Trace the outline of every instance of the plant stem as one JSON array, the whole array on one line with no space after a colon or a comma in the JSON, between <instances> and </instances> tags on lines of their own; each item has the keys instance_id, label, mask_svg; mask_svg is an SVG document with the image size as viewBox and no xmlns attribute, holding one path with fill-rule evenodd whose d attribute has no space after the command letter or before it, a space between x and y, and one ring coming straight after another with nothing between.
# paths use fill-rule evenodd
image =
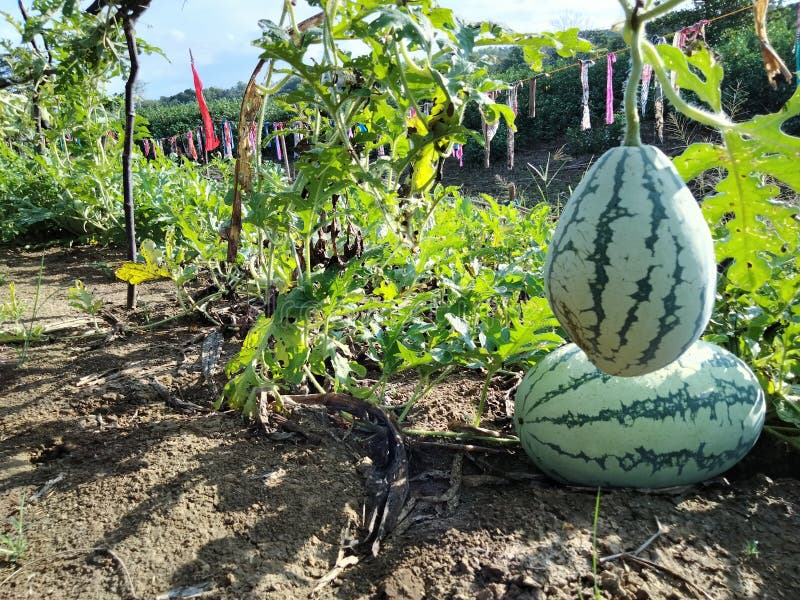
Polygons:
<instances>
[{"instance_id":1,"label":"plant stem","mask_svg":"<svg viewBox=\"0 0 800 600\"><path fill-rule=\"evenodd\" d=\"M477 413L473 423L475 427L479 426L485 411L487 394L488 394L488 388L495 371L490 369L483 384L477 409Z\"/></svg>"},{"instance_id":2,"label":"plant stem","mask_svg":"<svg viewBox=\"0 0 800 600\"><path fill-rule=\"evenodd\" d=\"M667 13L686 0L666 0L665 2L646 11L641 13L639 16L643 21L651 21Z\"/></svg>"},{"instance_id":3,"label":"plant stem","mask_svg":"<svg viewBox=\"0 0 800 600\"><path fill-rule=\"evenodd\" d=\"M519 439L510 437L501 438L486 436L480 436L457 432L449 431L439 431L408 429L403 429L401 432L406 435L425 437L435 437L456 439L463 440L473 440L498 444L519 446Z\"/></svg>"},{"instance_id":4,"label":"plant stem","mask_svg":"<svg viewBox=\"0 0 800 600\"><path fill-rule=\"evenodd\" d=\"M312 385L318 392L324 394L328 392L324 388L318 381L306 363L302 367L303 371Z\"/></svg>"},{"instance_id":5,"label":"plant stem","mask_svg":"<svg viewBox=\"0 0 800 600\"><path fill-rule=\"evenodd\" d=\"M642 40L644 28L644 21L638 11L642 5L641 0L637 0L636 4L629 16L625 28L630 37L629 43L631 49L632 65L631 72L624 96L624 101L626 120L626 131L623 146L641 146L640 125L637 102L637 94L641 79L643 67L642 46Z\"/></svg>"},{"instance_id":6,"label":"plant stem","mask_svg":"<svg viewBox=\"0 0 800 600\"><path fill-rule=\"evenodd\" d=\"M402 422L415 404L430 392L430 390L452 371L452 366L446 366L440 374L435 377L431 382L429 374L422 375L418 384L415 389L411 399L403 406L403 411L397 419L398 423Z\"/></svg>"}]
</instances>

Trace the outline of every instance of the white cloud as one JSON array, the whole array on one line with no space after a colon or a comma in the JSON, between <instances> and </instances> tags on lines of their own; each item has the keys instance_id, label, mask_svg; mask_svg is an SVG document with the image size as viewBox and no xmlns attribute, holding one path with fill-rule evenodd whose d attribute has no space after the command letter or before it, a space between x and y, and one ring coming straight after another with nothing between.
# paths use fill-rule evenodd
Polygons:
<instances>
[{"instance_id":1,"label":"white cloud","mask_svg":"<svg viewBox=\"0 0 800 600\"><path fill-rule=\"evenodd\" d=\"M554 21L560 16L571 11L581 15L595 27L607 27L622 18L622 11L618 0L563 0L547 3L541 1L533 3L528 0L494 0L488 4L485 0L441 0L440 4L452 9L459 15L469 21L486 20L493 21L519 32L535 32L552 30Z\"/></svg>"},{"instance_id":2,"label":"white cloud","mask_svg":"<svg viewBox=\"0 0 800 600\"><path fill-rule=\"evenodd\" d=\"M17 32L4 18L0 17L0 39L7 39L11 40L18 41L20 36Z\"/></svg>"},{"instance_id":3,"label":"white cloud","mask_svg":"<svg viewBox=\"0 0 800 600\"><path fill-rule=\"evenodd\" d=\"M189 64L189 48L193 53L195 62L205 86L229 87L240 81L246 81L258 59L259 51L251 44L260 34L259 19L279 20L282 1L276 0L260 4L249 0L167 0L153 3L141 18L136 32L149 43L162 49L171 62L158 55L143 56L141 60L140 79L146 83L145 94L153 98L176 93L192 86ZM467 21L491 20L518 31L531 32L551 30L560 16L570 12L578 15L594 27L608 27L623 18L619 0L557 0L552 2L519 0L440 0L441 5L452 9ZM295 10L297 19L301 20L315 14L318 9L301 0ZM15 37L14 30L0 18L0 37ZM0 5L10 4L12 0L0 0Z\"/></svg>"}]
</instances>

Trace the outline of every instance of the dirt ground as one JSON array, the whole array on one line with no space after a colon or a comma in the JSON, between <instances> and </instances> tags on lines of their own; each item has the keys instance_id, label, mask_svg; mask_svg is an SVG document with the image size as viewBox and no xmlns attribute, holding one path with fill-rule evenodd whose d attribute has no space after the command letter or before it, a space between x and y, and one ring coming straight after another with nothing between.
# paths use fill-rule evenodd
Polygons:
<instances>
[{"instance_id":1,"label":"dirt ground","mask_svg":"<svg viewBox=\"0 0 800 600\"><path fill-rule=\"evenodd\" d=\"M408 441L411 482L410 511L384 543L377 558L346 555L335 571L342 537L361 521L365 490L365 460L344 421L309 408L291 416L298 434L270 436L235 413L207 411L217 395L200 370L201 343L212 327L198 320L183 320L163 328L131 333L107 343L96 335L66 338L61 334L31 347L25 364L19 365L19 344L0 345L0 515L17 518L22 498L28 549L16 564L0 561L0 599L225 598L535 599L593 598L595 581L605 599L758 598L800 598L800 483L797 457L765 437L743 463L723 478L669 494L606 490L602 493L597 530L597 554L602 557L638 548L661 526L667 530L638 556L604 561L592 572L595 491L571 489L549 482L527 462L521 450L477 449L465 452ZM67 290L78 277L114 313L124 317L124 285L114 281L110 268L122 255L95 247L45 250L38 316L46 324L82 316L67 304ZM449 420L467 414L479 391L480 381L466 372L443 383L412 412L410 426L443 429ZM6 300L9 282L16 282L17 293L32 305L42 252L0 249L0 302ZM140 307L132 320L142 322L177 312L169 283L141 285ZM490 425L502 425L505 417L503 389L493 390ZM407 397L412 383L399 381L390 392L397 401ZM225 343L221 364L236 350L236 342ZM11 525L3 522L2 534L13 535Z\"/></svg>"}]
</instances>

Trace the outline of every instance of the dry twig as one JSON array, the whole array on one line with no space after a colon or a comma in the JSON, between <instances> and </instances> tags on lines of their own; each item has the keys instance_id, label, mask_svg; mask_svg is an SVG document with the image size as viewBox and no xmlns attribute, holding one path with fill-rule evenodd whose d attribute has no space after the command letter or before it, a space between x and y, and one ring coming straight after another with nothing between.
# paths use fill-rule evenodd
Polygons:
<instances>
[{"instance_id":1,"label":"dry twig","mask_svg":"<svg viewBox=\"0 0 800 600\"><path fill-rule=\"evenodd\" d=\"M350 528L350 521L344 527L340 535L340 541L338 553L334 565L329 572L320 579L312 591L312 597L333 581L348 567L356 565L359 561L357 556L345 553L348 548L348 541L351 537Z\"/></svg>"},{"instance_id":2,"label":"dry twig","mask_svg":"<svg viewBox=\"0 0 800 600\"><path fill-rule=\"evenodd\" d=\"M656 518L657 531L652 535L641 545L635 550L631 552L623 552L606 556L599 559L599 563L602 563L620 558L632 556L637 556L646 549L659 537L663 534L668 532L668 528L664 527Z\"/></svg>"},{"instance_id":3,"label":"dry twig","mask_svg":"<svg viewBox=\"0 0 800 600\"><path fill-rule=\"evenodd\" d=\"M653 534L642 544L637 548L631 552L623 552L601 557L598 562L603 563L618 559L627 560L665 573L679 580L695 591L699 596L709 600L713 600L711 596L700 587L685 576L670 568L639 556L638 555L650 546L657 539L663 534L668 533L668 528L664 526L656 519L657 531Z\"/></svg>"}]
</instances>

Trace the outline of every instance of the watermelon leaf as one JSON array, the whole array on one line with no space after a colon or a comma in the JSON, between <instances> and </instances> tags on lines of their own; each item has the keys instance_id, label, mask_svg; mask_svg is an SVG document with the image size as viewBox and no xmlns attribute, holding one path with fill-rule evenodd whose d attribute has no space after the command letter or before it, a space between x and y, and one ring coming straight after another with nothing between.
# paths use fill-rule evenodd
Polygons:
<instances>
[{"instance_id":1,"label":"watermelon leaf","mask_svg":"<svg viewBox=\"0 0 800 600\"><path fill-rule=\"evenodd\" d=\"M162 278L170 278L172 274L170 270L165 264L165 259L163 251L159 250L152 240L146 239L140 245L140 254L145 264L130 262L123 263L115 272L115 276L119 279L128 283L134 285L147 281Z\"/></svg>"},{"instance_id":2,"label":"watermelon leaf","mask_svg":"<svg viewBox=\"0 0 800 600\"><path fill-rule=\"evenodd\" d=\"M800 114L800 88L779 113L757 116L748 122L736 124L722 131L723 144L699 143L690 146L673 161L681 176L687 181L709 170L723 168L725 172L715 185L716 194L704 198L703 209L710 226L720 228L725 234L717 240L716 254L719 261L729 258L734 260L727 275L731 282L745 291L754 292L770 280L772 257L786 254L789 249L800 247L800 209L796 206L779 201L780 189L773 181L781 182L800 193L800 138L787 134L782 128L786 121ZM681 61L674 57L674 51L658 46L660 55L673 57L668 66L677 69L679 82L688 80L689 60ZM716 66L698 59L691 63L705 73L708 82L716 77ZM699 94L703 86L695 85L691 89Z\"/></svg>"},{"instance_id":3,"label":"watermelon leaf","mask_svg":"<svg viewBox=\"0 0 800 600\"><path fill-rule=\"evenodd\" d=\"M682 49L673 46L663 44L656 47L666 66L676 74L676 84L681 88L690 90L706 103L716 112L721 112L721 82L723 78L723 69L705 44L697 44L689 56Z\"/></svg>"},{"instance_id":4,"label":"watermelon leaf","mask_svg":"<svg viewBox=\"0 0 800 600\"><path fill-rule=\"evenodd\" d=\"M136 285L144 282L161 278L167 278L170 276L169 272L165 269L152 264L144 264L128 262L122 264L115 272L115 276L119 279L132 285Z\"/></svg>"}]
</instances>

